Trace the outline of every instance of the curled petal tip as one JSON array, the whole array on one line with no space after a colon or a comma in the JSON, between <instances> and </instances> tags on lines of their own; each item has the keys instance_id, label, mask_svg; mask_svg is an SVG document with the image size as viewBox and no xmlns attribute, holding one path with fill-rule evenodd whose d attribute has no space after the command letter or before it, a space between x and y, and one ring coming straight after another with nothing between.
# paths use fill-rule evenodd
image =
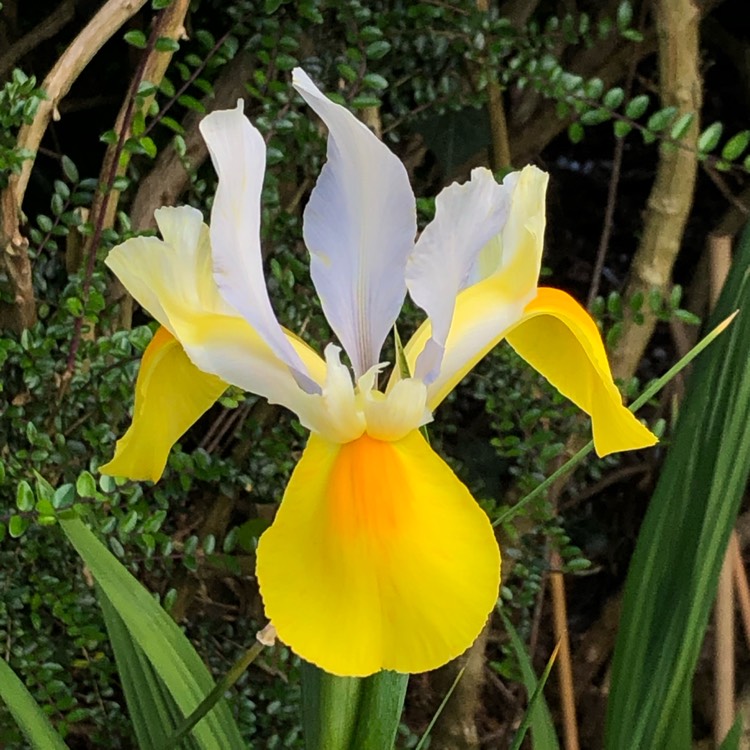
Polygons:
<instances>
[{"instance_id":1,"label":"curled petal tip","mask_svg":"<svg viewBox=\"0 0 750 750\"><path fill-rule=\"evenodd\" d=\"M659 441L623 404L621 395L613 379L600 333L595 322L582 306L564 291L550 288L540 288L535 299L526 307L525 316L519 325L508 334L508 341L519 354L557 389L591 417L596 454L602 457L612 453L648 447Z\"/></svg>"},{"instance_id":2,"label":"curled petal tip","mask_svg":"<svg viewBox=\"0 0 750 750\"><path fill-rule=\"evenodd\" d=\"M598 410L592 415L592 425L595 451L598 457L602 458L613 453L622 452L650 447L658 443L658 438L644 425L637 418L634 414L614 398L601 401Z\"/></svg>"},{"instance_id":3,"label":"curled petal tip","mask_svg":"<svg viewBox=\"0 0 750 750\"><path fill-rule=\"evenodd\" d=\"M292 80L294 87L310 80L306 72L300 67L295 67L292 71Z\"/></svg>"}]
</instances>

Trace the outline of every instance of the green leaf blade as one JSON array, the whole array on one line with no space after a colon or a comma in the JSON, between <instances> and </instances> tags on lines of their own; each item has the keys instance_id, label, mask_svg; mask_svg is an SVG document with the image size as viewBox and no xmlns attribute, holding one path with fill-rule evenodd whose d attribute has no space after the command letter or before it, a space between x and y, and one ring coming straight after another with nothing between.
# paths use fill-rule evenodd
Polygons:
<instances>
[{"instance_id":1,"label":"green leaf blade","mask_svg":"<svg viewBox=\"0 0 750 750\"><path fill-rule=\"evenodd\" d=\"M750 327L750 232L745 233L711 325L741 308L736 320L704 356L696 362L671 446L639 536L626 582L622 617L614 657L605 746L607 750L625 750L636 746L645 750L668 747L667 739L685 722L684 695L689 687L710 613L724 552L750 473Z\"/></svg>"},{"instance_id":2,"label":"green leaf blade","mask_svg":"<svg viewBox=\"0 0 750 750\"><path fill-rule=\"evenodd\" d=\"M529 706L527 710L532 737L535 750L559 750L559 743L550 712L543 695L539 688L539 682L536 677L532 664L521 637L505 614L501 611L500 613L521 671L523 681L529 700ZM534 695L536 699L532 702Z\"/></svg>"},{"instance_id":3,"label":"green leaf blade","mask_svg":"<svg viewBox=\"0 0 750 750\"><path fill-rule=\"evenodd\" d=\"M34 750L68 750L68 747L54 728L49 719L36 702L21 680L4 660L0 658L0 695L8 707L17 724L24 734Z\"/></svg>"},{"instance_id":4,"label":"green leaf blade","mask_svg":"<svg viewBox=\"0 0 750 750\"><path fill-rule=\"evenodd\" d=\"M182 631L150 594L104 546L79 518L60 518L60 525L129 632L133 640L143 652L166 687L183 715L189 715L214 688L214 682L205 665ZM221 701L192 731L202 750L244 750L244 744L236 724L225 702Z\"/></svg>"}]
</instances>

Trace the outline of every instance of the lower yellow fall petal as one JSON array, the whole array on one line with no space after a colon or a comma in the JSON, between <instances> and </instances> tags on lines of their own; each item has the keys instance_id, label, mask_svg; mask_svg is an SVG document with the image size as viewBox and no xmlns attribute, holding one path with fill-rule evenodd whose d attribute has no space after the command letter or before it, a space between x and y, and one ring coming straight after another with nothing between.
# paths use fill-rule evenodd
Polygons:
<instances>
[{"instance_id":1,"label":"lower yellow fall petal","mask_svg":"<svg viewBox=\"0 0 750 750\"><path fill-rule=\"evenodd\" d=\"M273 525L260 538L257 560L257 573L266 613L278 631L279 637L304 659L335 675L363 676L385 669L410 673L434 669L465 651L477 637L496 601L500 577L500 555L489 519L450 469L416 430L396 442L384 442L365 435L345 445L334 444L313 433L293 474Z\"/></svg>"},{"instance_id":2,"label":"lower yellow fall petal","mask_svg":"<svg viewBox=\"0 0 750 750\"><path fill-rule=\"evenodd\" d=\"M621 451L647 447L655 444L657 439L622 403L621 395L613 380L603 343L597 326L589 314L569 294L553 288L540 288L535 299L525 308L523 321L507 334L507 340L520 355L566 397L591 416L595 449L599 457Z\"/></svg>"},{"instance_id":3,"label":"lower yellow fall petal","mask_svg":"<svg viewBox=\"0 0 750 750\"><path fill-rule=\"evenodd\" d=\"M165 328L160 327L144 353L137 379L133 420L129 429L117 443L114 458L100 468L101 473L138 480L157 481L162 475L169 452L174 444L185 432L223 393L228 385L217 377L203 372L193 365L181 345Z\"/></svg>"}]
</instances>

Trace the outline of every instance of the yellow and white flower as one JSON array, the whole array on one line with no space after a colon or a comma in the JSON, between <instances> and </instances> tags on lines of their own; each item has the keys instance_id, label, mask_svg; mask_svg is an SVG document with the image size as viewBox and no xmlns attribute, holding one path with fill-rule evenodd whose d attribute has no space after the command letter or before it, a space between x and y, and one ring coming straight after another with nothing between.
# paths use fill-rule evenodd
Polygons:
<instances>
[{"instance_id":1,"label":"yellow and white flower","mask_svg":"<svg viewBox=\"0 0 750 750\"><path fill-rule=\"evenodd\" d=\"M417 240L415 201L404 166L360 121L319 92L304 71L294 71L294 86L329 129L328 158L304 212L304 238L311 255L311 276L329 323L352 364L353 374L340 360L340 347L329 343L323 356L278 323L265 287L260 244L260 202L266 151L262 137L238 108L209 114L200 125L219 178L209 229L193 207L161 208L155 213L161 237L133 238L112 250L106 261L136 300L162 324L143 357L137 383L133 422L104 473L158 481L172 445L218 398L230 383L291 409L311 434L273 523L259 541L257 575L265 608L281 639L305 659L334 674L363 676L385 669L414 673L434 668L463 652L479 633L497 599L501 558L490 521L446 463L431 449L419 431L446 396L484 355L503 339L565 395L591 416L598 455L652 445L657 439L622 405L597 327L585 311L565 292L537 287L543 243L547 175L533 166L509 175L499 185L487 169L474 169L468 182L449 186L437 197L435 217ZM382 391L378 386L381 349L408 293L428 317L403 349L413 377L401 377L396 367Z\"/></svg>"}]
</instances>

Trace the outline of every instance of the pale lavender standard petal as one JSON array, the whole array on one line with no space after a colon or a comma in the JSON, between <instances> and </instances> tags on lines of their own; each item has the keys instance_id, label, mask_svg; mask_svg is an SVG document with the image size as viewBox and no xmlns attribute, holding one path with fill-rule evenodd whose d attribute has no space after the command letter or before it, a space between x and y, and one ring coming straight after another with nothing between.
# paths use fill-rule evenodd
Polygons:
<instances>
[{"instance_id":1,"label":"pale lavender standard petal","mask_svg":"<svg viewBox=\"0 0 750 750\"><path fill-rule=\"evenodd\" d=\"M416 236L416 205L405 168L398 158L349 111L325 97L302 70L295 69L293 82L297 90L329 128L328 157L304 213L304 238L311 255L311 275L328 321L348 354L357 378L378 362L381 348L402 306L406 292L405 267Z\"/></svg>"},{"instance_id":2,"label":"pale lavender standard petal","mask_svg":"<svg viewBox=\"0 0 750 750\"><path fill-rule=\"evenodd\" d=\"M436 198L435 219L424 229L408 262L406 276L410 296L427 314L431 323L432 335L417 359L414 376L429 384L435 380L439 372L452 319L457 295L469 282L469 277L480 253L490 240L501 232L509 212L510 198L507 186L498 184L489 169L479 168L473 170L469 181L463 184L454 183L443 190Z\"/></svg>"},{"instance_id":3,"label":"pale lavender standard petal","mask_svg":"<svg viewBox=\"0 0 750 750\"><path fill-rule=\"evenodd\" d=\"M241 100L234 110L215 111L201 121L200 129L208 148L219 179L211 214L210 231L214 278L225 300L239 312L266 342L272 351L289 367L300 386L307 392L314 393L321 390L310 376L304 364L284 334L271 306L264 278L260 240L260 210L266 151L260 132L245 118Z\"/></svg>"}]
</instances>

